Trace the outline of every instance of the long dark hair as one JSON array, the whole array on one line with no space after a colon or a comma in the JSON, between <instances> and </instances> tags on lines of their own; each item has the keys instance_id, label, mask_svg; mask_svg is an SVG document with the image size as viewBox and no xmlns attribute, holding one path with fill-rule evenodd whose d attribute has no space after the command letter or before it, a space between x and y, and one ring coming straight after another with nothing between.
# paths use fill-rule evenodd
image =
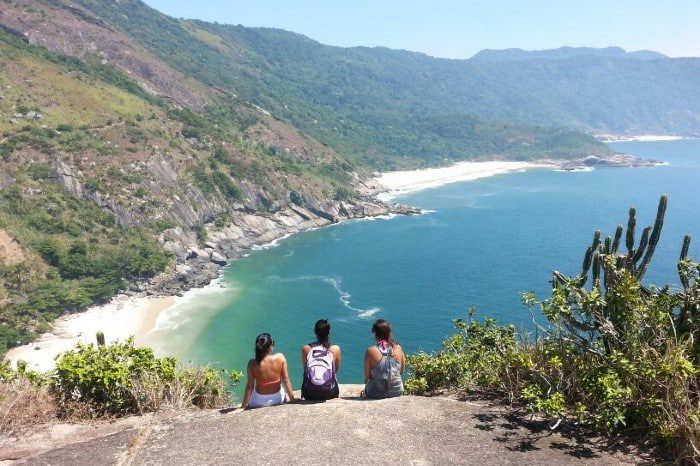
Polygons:
<instances>
[{"instance_id":1,"label":"long dark hair","mask_svg":"<svg viewBox=\"0 0 700 466\"><path fill-rule=\"evenodd\" d=\"M330 342L329 337L331 326L329 322L325 319L319 319L315 324L314 329L317 339L317 341L327 348L330 347Z\"/></svg>"},{"instance_id":2,"label":"long dark hair","mask_svg":"<svg viewBox=\"0 0 700 466\"><path fill-rule=\"evenodd\" d=\"M375 321L372 327L372 331L378 340L386 340L392 347L398 344L397 343L392 336L392 332L390 324L387 320L379 319Z\"/></svg>"},{"instance_id":3,"label":"long dark hair","mask_svg":"<svg viewBox=\"0 0 700 466\"><path fill-rule=\"evenodd\" d=\"M274 341L269 333L262 333L256 337L255 344L255 360L259 365L263 359L267 354L268 350L274 345Z\"/></svg>"}]
</instances>

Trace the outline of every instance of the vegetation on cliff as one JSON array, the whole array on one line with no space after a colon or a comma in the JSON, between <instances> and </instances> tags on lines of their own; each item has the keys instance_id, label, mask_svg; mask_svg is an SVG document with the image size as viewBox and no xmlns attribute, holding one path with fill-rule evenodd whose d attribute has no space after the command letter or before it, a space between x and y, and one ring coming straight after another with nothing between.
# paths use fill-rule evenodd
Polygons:
<instances>
[{"instance_id":1,"label":"vegetation on cliff","mask_svg":"<svg viewBox=\"0 0 700 466\"><path fill-rule=\"evenodd\" d=\"M641 282L661 233L667 200L662 197L655 225L645 228L637 244L635 240L636 212L631 208L627 232L620 225L614 236L601 241L598 231L586 253L582 273L569 278L555 271L552 297L540 302L529 292L524 295L524 302L531 310L538 306L550 325L544 327L538 324L539 316L533 319L537 328L535 335L517 333L512 326L499 326L494 319L476 320L471 311L469 321L455 320L457 333L444 342L442 350L434 354L421 353L408 357L412 375L406 385L412 393L428 393L447 388L481 392L494 392L552 418L553 427L565 422L591 426L609 433L622 432L645 434L672 448L679 461L697 462L700 458L700 350L697 319L700 314L700 265L687 257L690 237L686 237L678 265L680 287L645 286Z\"/></svg>"}]
</instances>

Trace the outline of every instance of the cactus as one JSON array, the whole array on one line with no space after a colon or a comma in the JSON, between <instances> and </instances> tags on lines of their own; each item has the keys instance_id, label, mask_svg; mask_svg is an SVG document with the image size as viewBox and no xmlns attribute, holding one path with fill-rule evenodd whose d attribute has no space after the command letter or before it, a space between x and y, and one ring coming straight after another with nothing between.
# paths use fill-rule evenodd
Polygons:
<instances>
[{"instance_id":1,"label":"cactus","mask_svg":"<svg viewBox=\"0 0 700 466\"><path fill-rule=\"evenodd\" d=\"M639 247L633 256L632 261L636 263L640 260L646 250L649 240L649 236L651 232L651 226L644 228L640 242Z\"/></svg>"},{"instance_id":2,"label":"cactus","mask_svg":"<svg viewBox=\"0 0 700 466\"><path fill-rule=\"evenodd\" d=\"M683 261L687 260L690 245L691 239L691 235L687 234L684 238L683 245L681 249L681 251L679 261Z\"/></svg>"},{"instance_id":3,"label":"cactus","mask_svg":"<svg viewBox=\"0 0 700 466\"><path fill-rule=\"evenodd\" d=\"M636 207L630 207L629 212L629 218L627 227L626 242L626 246L628 250L628 255L633 257L634 253L634 249L636 221Z\"/></svg>"},{"instance_id":4,"label":"cactus","mask_svg":"<svg viewBox=\"0 0 700 466\"><path fill-rule=\"evenodd\" d=\"M622 235L623 231L623 227L622 225L618 225L614 238L612 245L612 249L611 253L613 254L617 254L617 253Z\"/></svg>"},{"instance_id":5,"label":"cactus","mask_svg":"<svg viewBox=\"0 0 700 466\"><path fill-rule=\"evenodd\" d=\"M691 239L691 235L685 235L679 259L678 268L678 274L684 289L687 291L690 286L689 276L684 272L684 262L688 259L688 255Z\"/></svg>"},{"instance_id":6,"label":"cactus","mask_svg":"<svg viewBox=\"0 0 700 466\"><path fill-rule=\"evenodd\" d=\"M100 331L97 331L96 333L96 337L97 345L100 346L105 346L105 337L104 332Z\"/></svg>"},{"instance_id":7,"label":"cactus","mask_svg":"<svg viewBox=\"0 0 700 466\"><path fill-rule=\"evenodd\" d=\"M586 249L581 274L574 277L568 277L557 271L553 271L553 283L555 287L567 287L573 295L582 295L588 291L584 288L590 273L592 281L590 286L603 294L604 299L583 317L574 315L562 316L564 324L576 332L581 331L601 334L605 351L610 350L608 337L613 338L625 331L625 322L624 309L616 309L616 300L608 299L615 290L621 271L627 271L640 283L648 269L659 242L664 222L668 198L664 195L660 198L654 224L643 229L637 247L635 247L635 231L637 224L636 211L634 207L630 208L626 234L621 224L617 227L614 236L607 236L601 245L601 234L599 230L594 233L592 244ZM668 286L657 289L641 286L641 293L648 296L655 294L667 295L677 303L677 311L668 315L676 335L695 335L698 330L700 307L698 303L698 290L700 283L700 267L689 260L691 236L685 235L678 262L678 275L683 286L683 290L671 290ZM626 252L618 252L624 233ZM696 343L696 351L700 351L700 343Z\"/></svg>"},{"instance_id":8,"label":"cactus","mask_svg":"<svg viewBox=\"0 0 700 466\"><path fill-rule=\"evenodd\" d=\"M635 248L636 210L635 206L630 208L626 234L625 234L627 254L618 254L619 248L623 234L625 233L622 225L617 226L614 237L607 236L601 246L601 231L595 231L591 246L586 249L579 281L581 286L586 284L588 275L592 270L594 284L600 277L600 268L605 272L606 262L601 256L615 256L615 267L627 269L636 279L641 281L647 271L659 241L664 222L667 203L667 195L662 195L659 201L656 218L653 226L644 227L637 249ZM559 273L555 275L555 281L561 283L563 275ZM682 257L687 256L688 245L684 241L684 251ZM690 238L688 236L686 240L689 245ZM606 276L605 284L609 283Z\"/></svg>"},{"instance_id":9,"label":"cactus","mask_svg":"<svg viewBox=\"0 0 700 466\"><path fill-rule=\"evenodd\" d=\"M650 236L646 252L640 264L633 272L638 281L642 279L648 268L649 264L657 246L663 226L666 208L667 206L667 195L662 195L659 202L655 223Z\"/></svg>"}]
</instances>

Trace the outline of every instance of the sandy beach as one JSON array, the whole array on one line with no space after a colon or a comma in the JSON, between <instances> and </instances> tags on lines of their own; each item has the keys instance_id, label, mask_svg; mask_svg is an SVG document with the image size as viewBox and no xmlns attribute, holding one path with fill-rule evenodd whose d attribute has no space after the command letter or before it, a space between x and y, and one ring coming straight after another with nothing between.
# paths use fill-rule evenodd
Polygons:
<instances>
[{"instance_id":1,"label":"sandy beach","mask_svg":"<svg viewBox=\"0 0 700 466\"><path fill-rule=\"evenodd\" d=\"M460 162L447 167L433 168L417 170L386 172L375 178L388 190L376 196L383 201L388 201L398 196L421 190L432 188L452 183L472 180L522 170L534 168L551 167L550 165L510 161L486 161L484 162Z\"/></svg>"},{"instance_id":2,"label":"sandy beach","mask_svg":"<svg viewBox=\"0 0 700 466\"><path fill-rule=\"evenodd\" d=\"M29 369L44 371L52 369L54 365L54 358L61 353L71 349L79 342L94 343L96 332L103 331L107 343L134 337L137 344L141 343L146 335L155 328L160 313L173 306L178 298L174 297L155 297L133 298L118 296L111 302L105 305L93 307L83 312L62 317L56 320L52 332L42 335L37 341L9 350L5 357L14 364L19 360L27 361Z\"/></svg>"},{"instance_id":3,"label":"sandy beach","mask_svg":"<svg viewBox=\"0 0 700 466\"><path fill-rule=\"evenodd\" d=\"M646 135L626 136L622 136L606 134L600 134L595 136L604 142L643 142L666 141L672 141L676 140L687 139L687 137L672 135Z\"/></svg>"}]
</instances>

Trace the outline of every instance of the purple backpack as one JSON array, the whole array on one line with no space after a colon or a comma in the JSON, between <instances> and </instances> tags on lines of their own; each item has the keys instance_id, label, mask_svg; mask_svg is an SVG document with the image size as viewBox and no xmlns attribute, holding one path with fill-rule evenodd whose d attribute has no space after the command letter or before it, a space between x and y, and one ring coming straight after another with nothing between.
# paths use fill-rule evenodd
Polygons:
<instances>
[{"instance_id":1,"label":"purple backpack","mask_svg":"<svg viewBox=\"0 0 700 466\"><path fill-rule=\"evenodd\" d=\"M311 349L307 355L306 365L306 369L304 373L304 382L308 391L315 393L331 393L335 387L335 383L334 356L331 350L322 346L311 347Z\"/></svg>"}]
</instances>

